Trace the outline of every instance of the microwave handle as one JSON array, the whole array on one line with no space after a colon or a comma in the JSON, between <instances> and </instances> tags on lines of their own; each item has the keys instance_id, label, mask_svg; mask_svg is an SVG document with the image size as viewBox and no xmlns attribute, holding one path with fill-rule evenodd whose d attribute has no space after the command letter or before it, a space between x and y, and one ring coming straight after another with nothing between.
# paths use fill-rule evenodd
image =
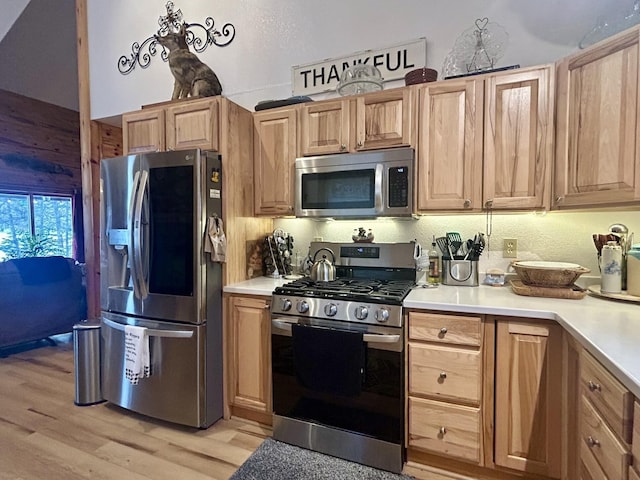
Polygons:
<instances>
[{"instance_id":1,"label":"microwave handle","mask_svg":"<svg viewBox=\"0 0 640 480\"><path fill-rule=\"evenodd\" d=\"M384 187L384 164L378 163L375 170L374 186L375 198L375 211L382 214L384 207L384 200L385 196Z\"/></svg>"}]
</instances>

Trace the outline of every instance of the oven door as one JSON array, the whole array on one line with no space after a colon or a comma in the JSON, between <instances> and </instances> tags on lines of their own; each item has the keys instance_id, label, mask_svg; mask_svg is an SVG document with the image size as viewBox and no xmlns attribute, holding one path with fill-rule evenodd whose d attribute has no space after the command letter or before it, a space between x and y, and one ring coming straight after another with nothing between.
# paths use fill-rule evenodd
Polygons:
<instances>
[{"instance_id":1,"label":"oven door","mask_svg":"<svg viewBox=\"0 0 640 480\"><path fill-rule=\"evenodd\" d=\"M292 317L286 318L273 316L272 321L272 354L273 408L276 415L318 425L355 433L398 445L402 444L404 432L403 412L404 372L403 336L401 328L356 324L326 320Z\"/></svg>"}]
</instances>

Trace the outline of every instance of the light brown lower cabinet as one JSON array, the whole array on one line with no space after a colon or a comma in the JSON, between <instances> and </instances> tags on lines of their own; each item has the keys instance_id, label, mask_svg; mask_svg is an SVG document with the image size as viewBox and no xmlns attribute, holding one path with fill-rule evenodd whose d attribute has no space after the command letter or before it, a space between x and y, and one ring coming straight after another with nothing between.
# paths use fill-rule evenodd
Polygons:
<instances>
[{"instance_id":1,"label":"light brown lower cabinet","mask_svg":"<svg viewBox=\"0 0 640 480\"><path fill-rule=\"evenodd\" d=\"M409 398L409 432L409 446L447 455L476 463L480 462L481 429L480 414L480 408L418 398Z\"/></svg>"},{"instance_id":2,"label":"light brown lower cabinet","mask_svg":"<svg viewBox=\"0 0 640 480\"><path fill-rule=\"evenodd\" d=\"M271 380L270 321L270 298L230 295L225 297L225 317L227 393L228 414L271 424L272 400Z\"/></svg>"},{"instance_id":3,"label":"light brown lower cabinet","mask_svg":"<svg viewBox=\"0 0 640 480\"><path fill-rule=\"evenodd\" d=\"M562 328L554 322L513 318L496 318L495 426L495 444L494 461L497 466L553 478L560 478L562 465L561 447L562 399Z\"/></svg>"},{"instance_id":4,"label":"light brown lower cabinet","mask_svg":"<svg viewBox=\"0 0 640 480\"><path fill-rule=\"evenodd\" d=\"M630 391L593 356L584 349L580 352L579 381L579 415L578 428L579 432L580 478L605 478L613 480L626 480L631 477L632 449L632 438L636 435L634 431L634 398ZM595 472L602 472L600 476L596 476Z\"/></svg>"},{"instance_id":5,"label":"light brown lower cabinet","mask_svg":"<svg viewBox=\"0 0 640 480\"><path fill-rule=\"evenodd\" d=\"M618 438L604 420L590 401L583 395L581 409L581 459L583 463L591 457L595 458L597 462L610 479L622 480L626 477L630 459L630 454L627 447Z\"/></svg>"},{"instance_id":6,"label":"light brown lower cabinet","mask_svg":"<svg viewBox=\"0 0 640 480\"><path fill-rule=\"evenodd\" d=\"M408 430L407 443L409 460L428 464L475 478L489 479L526 478L562 478L563 432L563 330L557 323L545 320L487 315L459 315L434 312L410 311L408 321Z\"/></svg>"},{"instance_id":7,"label":"light brown lower cabinet","mask_svg":"<svg viewBox=\"0 0 640 480\"><path fill-rule=\"evenodd\" d=\"M630 480L640 480L640 458L640 402L635 398L634 405L634 419L632 431L632 467L629 468L629 476Z\"/></svg>"}]
</instances>

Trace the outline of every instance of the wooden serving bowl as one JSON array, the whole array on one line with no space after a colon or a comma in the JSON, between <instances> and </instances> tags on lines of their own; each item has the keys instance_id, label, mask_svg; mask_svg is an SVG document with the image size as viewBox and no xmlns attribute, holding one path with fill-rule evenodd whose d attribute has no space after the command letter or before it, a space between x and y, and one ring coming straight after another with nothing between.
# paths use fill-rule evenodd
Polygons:
<instances>
[{"instance_id":1,"label":"wooden serving bowl","mask_svg":"<svg viewBox=\"0 0 640 480\"><path fill-rule=\"evenodd\" d=\"M510 264L520 279L525 285L546 287L570 287L582 274L590 272L590 269L581 266L577 264L561 262L529 261L517 261Z\"/></svg>"}]
</instances>

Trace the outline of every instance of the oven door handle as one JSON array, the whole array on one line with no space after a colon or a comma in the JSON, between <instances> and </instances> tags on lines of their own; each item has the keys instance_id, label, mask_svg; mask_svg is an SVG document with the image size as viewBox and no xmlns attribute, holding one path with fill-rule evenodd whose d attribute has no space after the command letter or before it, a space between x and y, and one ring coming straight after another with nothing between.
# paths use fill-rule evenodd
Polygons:
<instances>
[{"instance_id":1,"label":"oven door handle","mask_svg":"<svg viewBox=\"0 0 640 480\"><path fill-rule=\"evenodd\" d=\"M392 334L374 334L364 333L363 336L363 341L367 343L396 343L400 341L401 337L400 335ZM281 320L274 319L272 322L272 326L276 328L290 332L292 329L292 324L296 322L289 322ZM324 328L322 327L314 327L317 328Z\"/></svg>"}]
</instances>

